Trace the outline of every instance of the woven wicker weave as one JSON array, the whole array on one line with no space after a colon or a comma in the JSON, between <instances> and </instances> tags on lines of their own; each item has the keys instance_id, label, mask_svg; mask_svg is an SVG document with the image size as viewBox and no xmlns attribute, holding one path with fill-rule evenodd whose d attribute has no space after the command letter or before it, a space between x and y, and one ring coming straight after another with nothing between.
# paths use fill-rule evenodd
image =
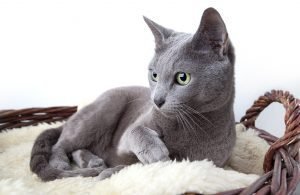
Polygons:
<instances>
[{"instance_id":1,"label":"woven wicker weave","mask_svg":"<svg viewBox=\"0 0 300 195\"><path fill-rule=\"evenodd\" d=\"M0 111L0 132L5 129L8 129L22 127L32 125L36 125L43 122L48 123L65 120L77 111L77 107L51 107L47 108L33 108L17 110L4 110Z\"/></svg>"},{"instance_id":2,"label":"woven wicker weave","mask_svg":"<svg viewBox=\"0 0 300 195\"><path fill-rule=\"evenodd\" d=\"M270 145L270 149L265 156L264 165L265 174L249 187L220 193L217 195L250 195L254 193L258 195L268 194L285 195L292 195L300 181L300 104L300 100L295 98L288 92L284 92L280 90L273 90L273 91L266 93L255 101L251 108L247 110L246 115L240 120L246 127L255 129L259 132L259 136L267 141ZM37 108L17 110L8 110L0 112L0 130L33 125L43 122L51 123L52 122L64 120L77 111L77 107L52 107L50 108ZM284 121L286 126L284 136L280 138L272 135L266 131L260 129L255 126L255 121L260 113L269 105L274 102L282 103L286 111ZM196 193L185 193L190 195Z\"/></svg>"},{"instance_id":3,"label":"woven wicker weave","mask_svg":"<svg viewBox=\"0 0 300 195\"><path fill-rule=\"evenodd\" d=\"M246 115L240 120L246 127L255 129L259 132L259 136L264 139L270 144L270 148L265 156L264 167L265 174L258 179L257 181L247 188L220 193L217 195L250 195L254 193L258 195L270 194L283 195L288 195L293 194L300 181L300 104L300 100L295 98L288 92L284 92L280 90L273 90L259 97L253 104L251 108L246 111ZM282 103L286 111L284 119L285 127L284 137L278 138L263 130L256 127L255 125L255 121L260 113L269 105L274 102Z\"/></svg>"}]
</instances>

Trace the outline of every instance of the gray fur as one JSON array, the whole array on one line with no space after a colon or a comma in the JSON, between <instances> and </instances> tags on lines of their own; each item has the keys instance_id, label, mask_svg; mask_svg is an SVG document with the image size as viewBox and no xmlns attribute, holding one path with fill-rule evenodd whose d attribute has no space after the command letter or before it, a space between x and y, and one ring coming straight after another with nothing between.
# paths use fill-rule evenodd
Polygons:
<instances>
[{"instance_id":1,"label":"gray fur","mask_svg":"<svg viewBox=\"0 0 300 195\"><path fill-rule=\"evenodd\" d=\"M81 150L77 150L73 152L72 153L72 158L74 162L79 166L77 167L84 168L90 168L101 167L106 168L106 166L104 162L104 160L93 154L88 150L84 149L79 149Z\"/></svg>"},{"instance_id":2,"label":"gray fur","mask_svg":"<svg viewBox=\"0 0 300 195\"><path fill-rule=\"evenodd\" d=\"M33 148L31 163L31 169L44 180L51 180L56 178L78 176L93 176L99 174L98 178L103 180L127 165L140 162L145 164L172 159L183 160L181 159L201 160L206 158L213 161L218 166L224 166L230 155L235 142L233 103L234 99L234 51L229 39L225 25L218 12L212 8L208 8L203 14L200 26L195 34L180 33L163 27L144 17L145 21L153 33L156 45L155 54L149 65L149 80L150 88L142 87L124 87L110 90L101 95L98 99L75 114L63 125L61 133L56 143L48 143L47 136L55 139L60 132L54 131L52 136L50 131L46 131L48 136L41 134ZM184 86L175 83L175 75L179 72L185 72L191 74L191 82ZM40 142L49 144L46 157L38 158L38 151L42 151ZM70 154L75 162L81 167L80 171L71 170L70 161ZM150 78L153 71L158 75L157 83ZM54 170L47 176L47 169ZM88 165L93 160L93 166ZM38 169L37 165L43 167ZM85 170L90 172L84 174Z\"/></svg>"}]
</instances>

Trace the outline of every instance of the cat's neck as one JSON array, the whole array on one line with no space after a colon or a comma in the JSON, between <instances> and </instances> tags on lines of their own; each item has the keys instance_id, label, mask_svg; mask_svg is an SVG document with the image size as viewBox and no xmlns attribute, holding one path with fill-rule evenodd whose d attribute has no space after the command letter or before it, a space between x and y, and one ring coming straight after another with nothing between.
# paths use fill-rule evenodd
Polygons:
<instances>
[{"instance_id":1,"label":"cat's neck","mask_svg":"<svg viewBox=\"0 0 300 195\"><path fill-rule=\"evenodd\" d=\"M214 125L220 127L222 129L221 127L225 125L226 124L230 124L230 122L234 121L234 116L233 105L234 99L232 95L231 97L228 101L218 108L211 111L201 113L206 117L211 121L212 121Z\"/></svg>"},{"instance_id":2,"label":"cat's neck","mask_svg":"<svg viewBox=\"0 0 300 195\"><path fill-rule=\"evenodd\" d=\"M150 126L155 129L160 131L164 131L166 129L174 129L178 125L177 122L176 115L162 112L156 108L154 107L152 107L149 113L150 114L149 117L150 120L148 121L152 124Z\"/></svg>"},{"instance_id":3,"label":"cat's neck","mask_svg":"<svg viewBox=\"0 0 300 195\"><path fill-rule=\"evenodd\" d=\"M217 130L223 130L227 128L226 125L230 124L230 125L234 124L233 101L229 101L221 107L211 111L206 112L202 112L200 108L192 107L189 111L187 110L183 111L179 114L171 114L162 112L158 109L153 107L150 110L149 114L150 114L149 118L152 124L154 125L153 128L158 128L163 131L172 129L172 131L183 125L193 125L200 128L213 130L215 134ZM185 121L188 120L188 122ZM196 124L193 123L198 123Z\"/></svg>"}]
</instances>

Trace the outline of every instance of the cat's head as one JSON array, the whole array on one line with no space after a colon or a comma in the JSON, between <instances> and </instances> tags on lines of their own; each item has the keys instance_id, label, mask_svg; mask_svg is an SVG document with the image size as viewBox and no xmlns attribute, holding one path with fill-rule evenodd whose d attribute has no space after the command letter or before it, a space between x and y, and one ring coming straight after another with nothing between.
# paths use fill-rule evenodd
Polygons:
<instances>
[{"instance_id":1,"label":"cat's head","mask_svg":"<svg viewBox=\"0 0 300 195\"><path fill-rule=\"evenodd\" d=\"M209 8L204 11L199 28L194 35L175 31L164 27L145 17L143 18L153 33L155 40L155 54L149 66L149 80L151 91L151 97L156 108L162 111L171 112L175 111L185 105L202 112L208 112L218 108L233 100L234 92L234 52L224 23L219 13L214 8Z\"/></svg>"}]
</instances>

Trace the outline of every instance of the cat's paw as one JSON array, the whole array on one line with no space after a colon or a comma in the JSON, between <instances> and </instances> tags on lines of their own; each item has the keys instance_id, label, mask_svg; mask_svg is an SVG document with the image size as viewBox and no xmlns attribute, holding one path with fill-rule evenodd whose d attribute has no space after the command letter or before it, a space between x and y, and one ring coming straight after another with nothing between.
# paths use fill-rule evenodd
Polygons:
<instances>
[{"instance_id":1,"label":"cat's paw","mask_svg":"<svg viewBox=\"0 0 300 195\"><path fill-rule=\"evenodd\" d=\"M97 179L99 180L103 180L110 177L114 174L118 172L125 167L124 165L120 165L112 168L109 168L104 170L98 175Z\"/></svg>"},{"instance_id":2,"label":"cat's paw","mask_svg":"<svg viewBox=\"0 0 300 195\"><path fill-rule=\"evenodd\" d=\"M71 169L71 165L69 163L55 159L54 160L50 160L49 164L54 168L61 170L69 170Z\"/></svg>"},{"instance_id":3,"label":"cat's paw","mask_svg":"<svg viewBox=\"0 0 300 195\"><path fill-rule=\"evenodd\" d=\"M153 140L148 140L144 141L149 143L145 144L146 147L137 153L137 157L143 164L147 164L156 162L161 161L166 161L170 160L169 156L169 152L167 148L163 142L157 137L153 137Z\"/></svg>"},{"instance_id":4,"label":"cat's paw","mask_svg":"<svg viewBox=\"0 0 300 195\"><path fill-rule=\"evenodd\" d=\"M103 159L98 158L96 159L91 159L88 163L87 167L90 168L101 167L106 168L106 166Z\"/></svg>"}]
</instances>

